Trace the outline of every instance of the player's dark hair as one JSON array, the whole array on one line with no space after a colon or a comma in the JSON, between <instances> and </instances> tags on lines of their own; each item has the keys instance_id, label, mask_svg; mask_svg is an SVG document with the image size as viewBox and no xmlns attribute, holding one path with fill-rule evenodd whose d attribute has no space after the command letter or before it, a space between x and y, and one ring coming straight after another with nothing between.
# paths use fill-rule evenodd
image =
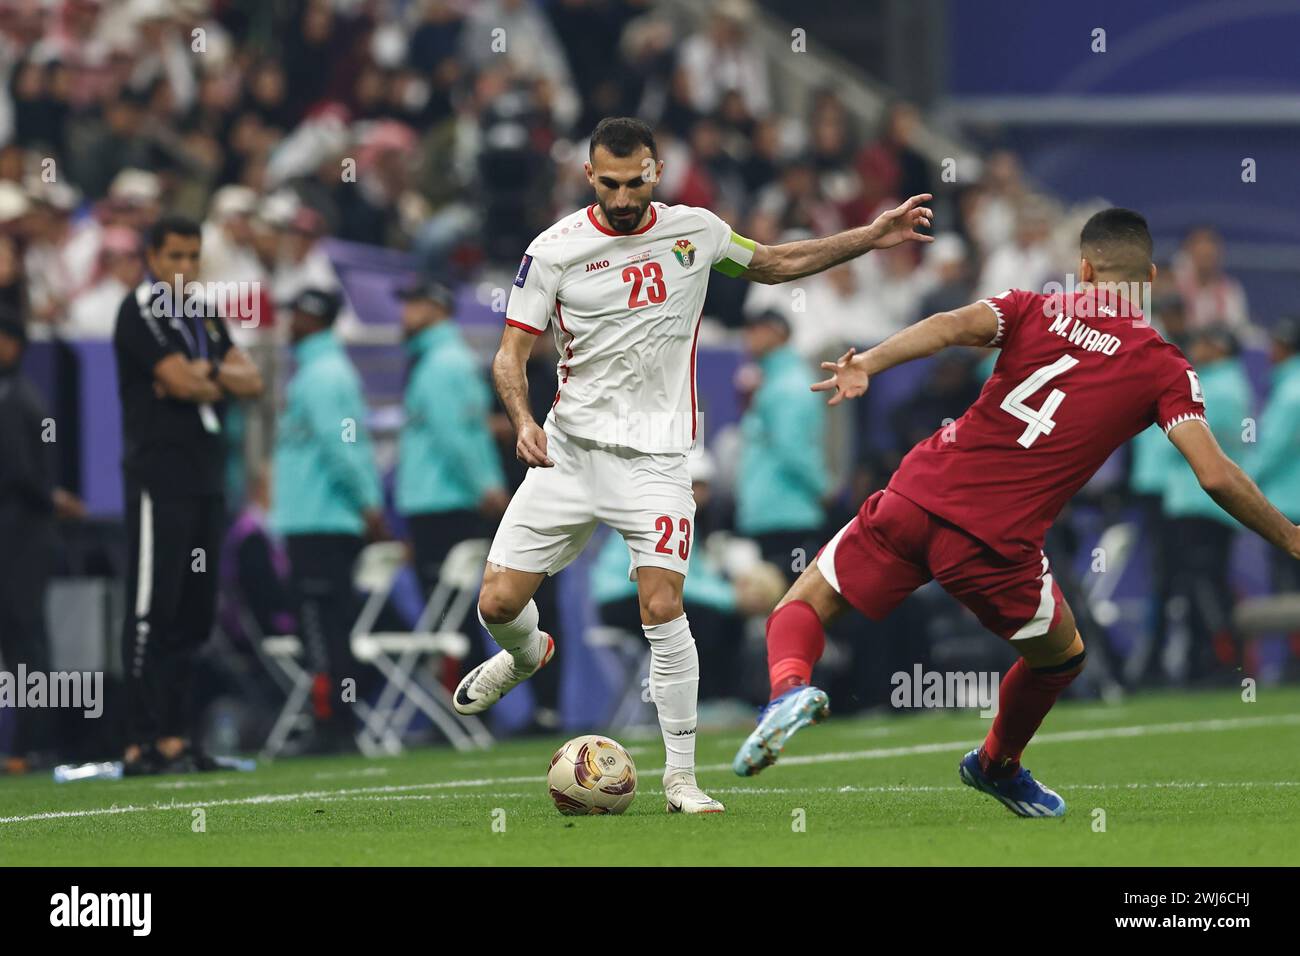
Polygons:
<instances>
[{"instance_id":1,"label":"player's dark hair","mask_svg":"<svg viewBox=\"0 0 1300 956\"><path fill-rule=\"evenodd\" d=\"M1084 224L1080 236L1081 253L1088 258L1098 272L1108 275L1145 280L1149 272L1153 251L1153 242L1146 219L1135 211L1118 207L1112 207L1096 213Z\"/></svg>"},{"instance_id":2,"label":"player's dark hair","mask_svg":"<svg viewBox=\"0 0 1300 956\"><path fill-rule=\"evenodd\" d=\"M594 156L596 146L603 146L615 157L626 157L631 155L642 147L648 147L652 157L658 160L657 149L653 132L647 123L632 117L606 117L597 124L590 137L589 158Z\"/></svg>"},{"instance_id":3,"label":"player's dark hair","mask_svg":"<svg viewBox=\"0 0 1300 956\"><path fill-rule=\"evenodd\" d=\"M176 235L188 238L201 238L201 229L198 223L189 217L171 214L163 216L150 227L147 234L148 247L152 252L161 249L169 235Z\"/></svg>"}]
</instances>

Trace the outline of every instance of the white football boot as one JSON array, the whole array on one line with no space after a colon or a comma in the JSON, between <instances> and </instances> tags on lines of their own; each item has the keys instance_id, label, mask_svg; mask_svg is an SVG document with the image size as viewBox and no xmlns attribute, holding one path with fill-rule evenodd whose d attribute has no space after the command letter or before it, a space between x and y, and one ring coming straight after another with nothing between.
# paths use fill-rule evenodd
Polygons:
<instances>
[{"instance_id":1,"label":"white football boot","mask_svg":"<svg viewBox=\"0 0 1300 956\"><path fill-rule=\"evenodd\" d=\"M663 779L664 792L667 802L666 809L668 813L684 813L699 814L724 812L726 807L720 802L706 794L698 787L693 770L670 770L665 772Z\"/></svg>"},{"instance_id":2,"label":"white football boot","mask_svg":"<svg viewBox=\"0 0 1300 956\"><path fill-rule=\"evenodd\" d=\"M552 636L543 632L547 643L546 649L536 667L529 671L522 673L517 670L512 655L504 649L470 671L459 683L454 694L454 708L461 715L472 715L486 711L517 685L530 677L547 664L554 654L555 644Z\"/></svg>"}]
</instances>

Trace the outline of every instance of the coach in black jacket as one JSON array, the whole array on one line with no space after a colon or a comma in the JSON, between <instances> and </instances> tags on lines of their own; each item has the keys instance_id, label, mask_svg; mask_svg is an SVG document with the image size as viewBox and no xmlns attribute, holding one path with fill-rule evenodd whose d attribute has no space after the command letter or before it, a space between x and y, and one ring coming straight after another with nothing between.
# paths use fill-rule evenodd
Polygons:
<instances>
[{"instance_id":1,"label":"coach in black jacket","mask_svg":"<svg viewBox=\"0 0 1300 956\"><path fill-rule=\"evenodd\" d=\"M214 763L190 743L191 682L195 655L214 625L220 547L225 515L223 488L225 445L223 418L227 397L248 398L261 394L262 382L253 361L233 345L217 305L195 281L199 273L200 231L197 222L167 215L150 230L147 246L148 277L120 304L113 340L122 410L124 446L123 464L129 549L123 647L129 732L123 772L133 774L215 769Z\"/></svg>"}]
</instances>

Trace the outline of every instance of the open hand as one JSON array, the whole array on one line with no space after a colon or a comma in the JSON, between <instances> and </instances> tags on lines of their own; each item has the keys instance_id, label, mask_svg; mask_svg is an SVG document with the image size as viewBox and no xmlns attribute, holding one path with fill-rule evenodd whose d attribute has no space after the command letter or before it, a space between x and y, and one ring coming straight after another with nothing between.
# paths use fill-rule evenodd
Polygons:
<instances>
[{"instance_id":1,"label":"open hand","mask_svg":"<svg viewBox=\"0 0 1300 956\"><path fill-rule=\"evenodd\" d=\"M828 405L835 406L846 398L856 398L865 393L869 384L869 377L861 362L854 362L856 350L851 348L836 362L822 362L820 368L832 373L830 377L812 385L811 390L817 392L833 390L835 394L829 399Z\"/></svg>"},{"instance_id":2,"label":"open hand","mask_svg":"<svg viewBox=\"0 0 1300 956\"><path fill-rule=\"evenodd\" d=\"M919 194L910 198L902 204L881 214L871 225L872 249L886 249L910 240L926 243L932 242L934 237L917 232L917 228L928 228L932 225L933 211L922 204L933 198L932 194Z\"/></svg>"}]
</instances>

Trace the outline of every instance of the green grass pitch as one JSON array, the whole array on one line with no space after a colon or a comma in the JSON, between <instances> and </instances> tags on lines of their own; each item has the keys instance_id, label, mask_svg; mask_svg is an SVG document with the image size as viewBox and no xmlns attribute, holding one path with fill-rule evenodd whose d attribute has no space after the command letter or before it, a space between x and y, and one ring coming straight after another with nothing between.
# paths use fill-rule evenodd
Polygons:
<instances>
[{"instance_id":1,"label":"green grass pitch","mask_svg":"<svg viewBox=\"0 0 1300 956\"><path fill-rule=\"evenodd\" d=\"M503 743L490 752L468 753L426 748L393 759L299 758L261 765L256 772L55 785L47 776L0 780L0 865L609 865L772 864L933 865L1294 865L1300 858L1300 688L1261 688L1256 703L1231 692L1143 695L1116 706L1064 703L1053 711L1024 759L1037 777L1062 794L1070 808L1064 820L1022 819L958 782L957 761L988 729L973 710L835 720L800 733L780 764L753 778L737 778L727 768L743 730L701 732L701 784L727 804L727 814L701 817L666 816L659 780L663 749L658 738L622 737L640 767L639 793L623 817L563 818L545 793L544 773L557 740ZM203 809L205 832L195 832L195 809Z\"/></svg>"}]
</instances>

